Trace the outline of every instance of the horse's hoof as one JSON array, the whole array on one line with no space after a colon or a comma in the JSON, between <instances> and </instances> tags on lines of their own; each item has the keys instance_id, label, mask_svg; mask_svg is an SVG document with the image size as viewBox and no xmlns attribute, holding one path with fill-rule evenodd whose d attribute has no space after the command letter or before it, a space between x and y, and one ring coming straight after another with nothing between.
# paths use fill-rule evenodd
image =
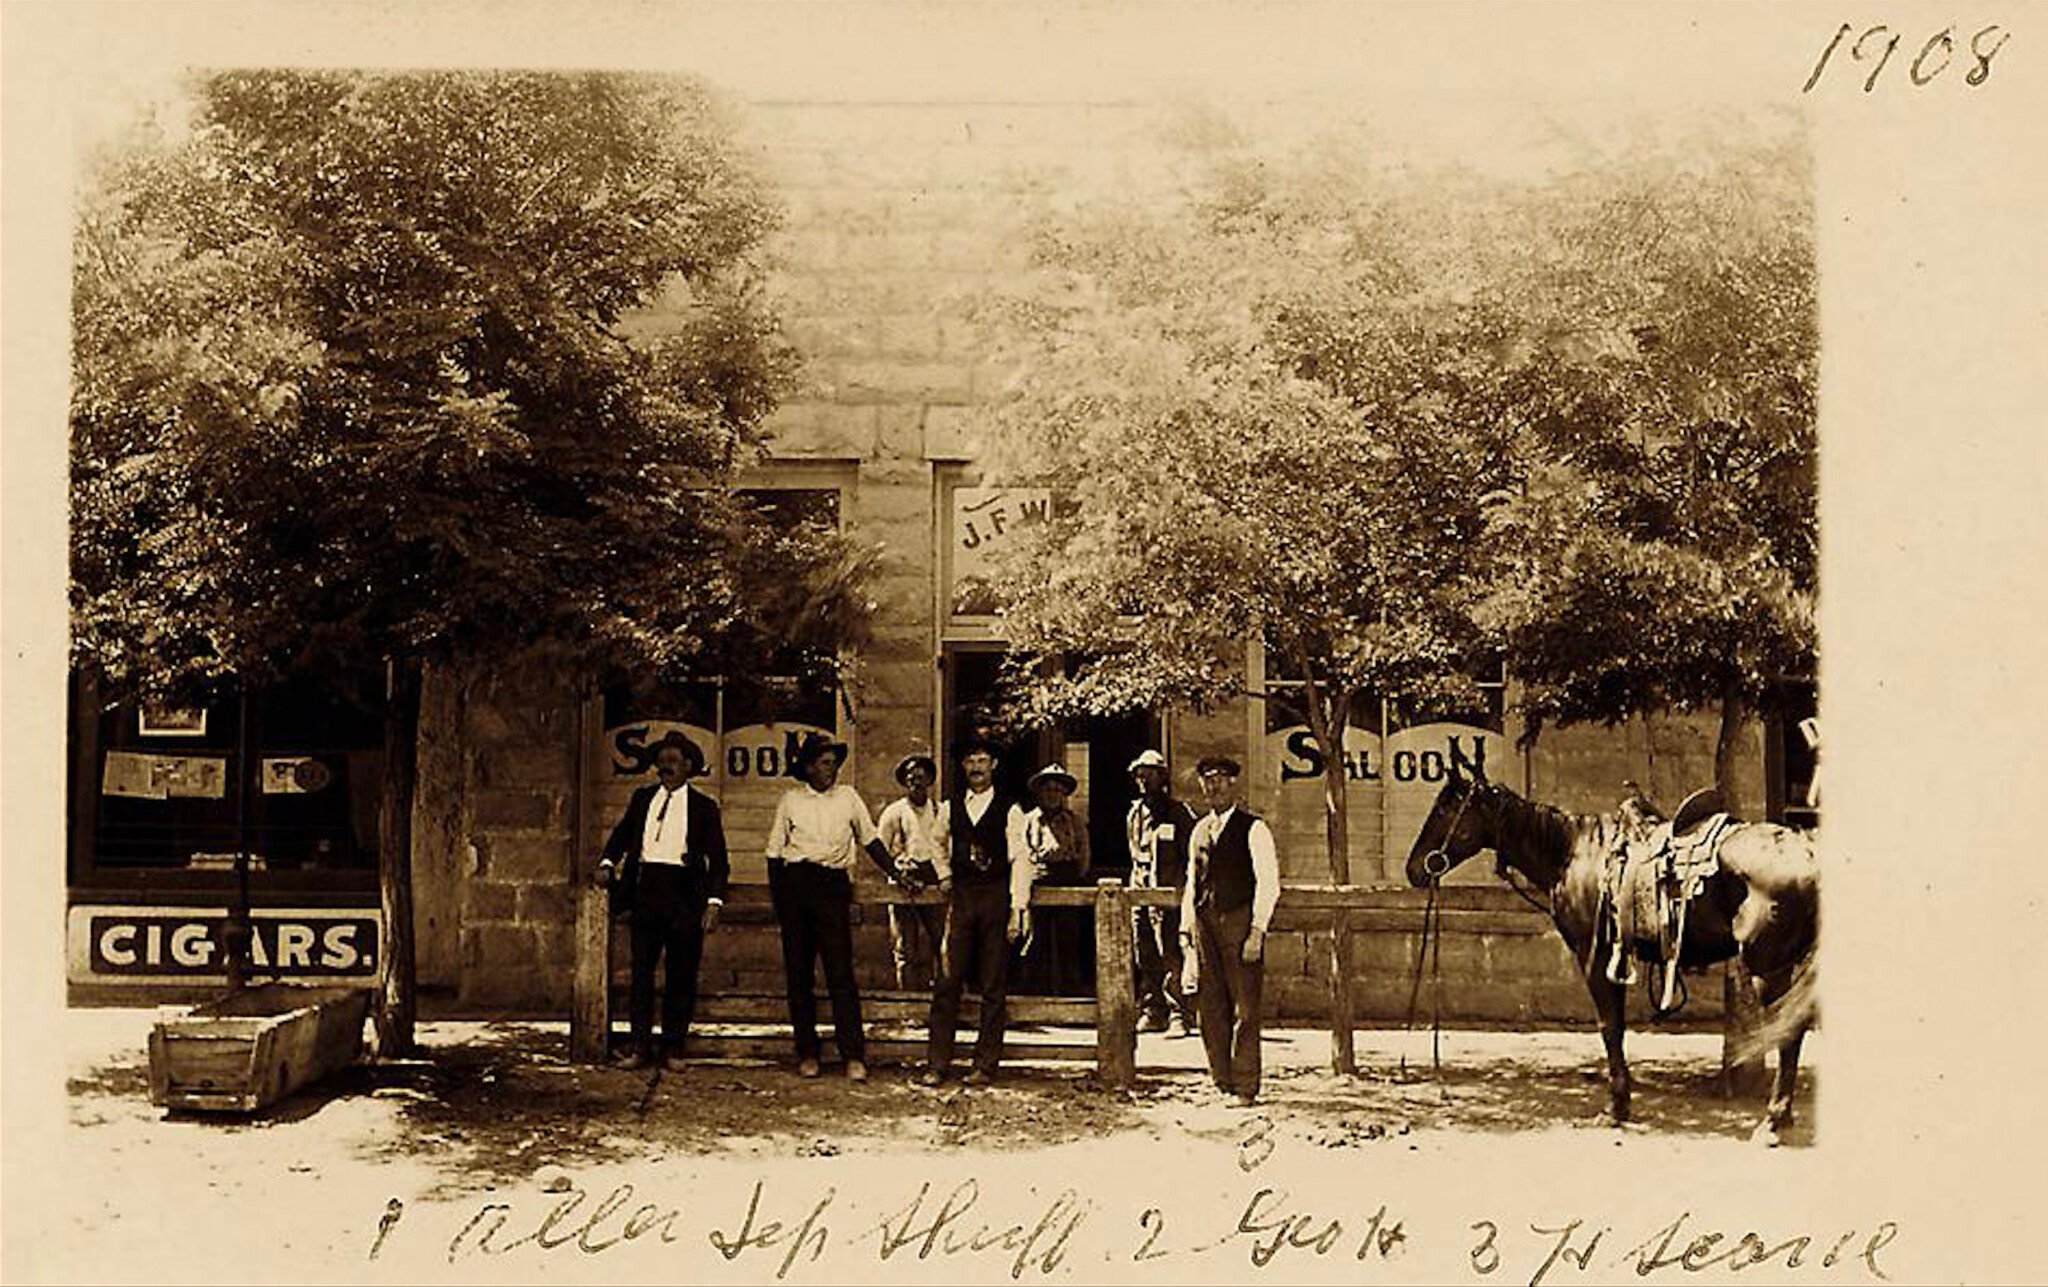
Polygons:
<instances>
[{"instance_id":1,"label":"horse's hoof","mask_svg":"<svg viewBox=\"0 0 2048 1287\"><path fill-rule=\"evenodd\" d=\"M1782 1142L1779 1128L1772 1122L1766 1121L1759 1124L1752 1132L1751 1142L1767 1148L1775 1148L1780 1146Z\"/></svg>"}]
</instances>

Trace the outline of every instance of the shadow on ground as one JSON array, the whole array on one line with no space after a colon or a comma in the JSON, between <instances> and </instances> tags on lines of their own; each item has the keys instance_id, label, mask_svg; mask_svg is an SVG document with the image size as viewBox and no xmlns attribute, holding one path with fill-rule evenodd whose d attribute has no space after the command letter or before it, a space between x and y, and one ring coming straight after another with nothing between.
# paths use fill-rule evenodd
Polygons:
<instances>
[{"instance_id":1,"label":"shadow on ground","mask_svg":"<svg viewBox=\"0 0 2048 1287\"><path fill-rule=\"evenodd\" d=\"M913 1068L880 1067L866 1084L851 1084L832 1066L819 1079L799 1079L788 1064L708 1060L658 1075L571 1063L560 1027L495 1022L473 1027L463 1041L429 1045L424 1058L360 1064L323 1079L259 1116L174 1114L214 1123L224 1132L275 1130L323 1118L362 1133L351 1147L367 1162L406 1156L426 1164L450 1190L524 1181L543 1168L708 1153L793 1157L960 1147L994 1151L1042 1147L1121 1134L1237 1140L1257 1129L1320 1148L1391 1146L1428 1132L1507 1134L1595 1124L1606 1098L1604 1073L1595 1060L1576 1064L1539 1054L1467 1057L1433 1075L1427 1060L1406 1070L1372 1066L1356 1078L1300 1066L1269 1069L1257 1109L1236 1109L1196 1071L1150 1073L1130 1092L1106 1092L1091 1071L1068 1064L1011 1069L993 1088L915 1086ZM1724 1097L1717 1068L1698 1060L1643 1060L1635 1063L1634 1136L1746 1139L1762 1115L1761 1097ZM69 1080L74 1122L86 1127L119 1116L159 1115L148 1103L146 1058L99 1066ZM1812 1143L1816 1076L1802 1070L1790 1146Z\"/></svg>"}]
</instances>

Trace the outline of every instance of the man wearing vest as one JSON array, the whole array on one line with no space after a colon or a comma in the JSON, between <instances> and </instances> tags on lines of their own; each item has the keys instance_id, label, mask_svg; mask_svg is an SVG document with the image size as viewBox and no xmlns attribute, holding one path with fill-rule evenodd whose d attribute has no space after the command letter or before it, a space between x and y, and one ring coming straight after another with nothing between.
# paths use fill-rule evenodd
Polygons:
<instances>
[{"instance_id":1,"label":"man wearing vest","mask_svg":"<svg viewBox=\"0 0 2048 1287\"><path fill-rule=\"evenodd\" d=\"M1032 870L1025 854L1023 806L994 785L995 748L983 738L969 737L957 750L963 783L947 803L946 865L937 872L947 908L940 949L939 974L930 1009L928 1067L919 1080L923 1085L938 1086L951 1068L960 1000L969 970L978 978L982 1006L969 1086L991 1082L1001 1059L1006 1019L1007 977L1012 944L1027 931Z\"/></svg>"},{"instance_id":2,"label":"man wearing vest","mask_svg":"<svg viewBox=\"0 0 2048 1287\"><path fill-rule=\"evenodd\" d=\"M653 1033L655 983L658 963L667 958L661 1027L664 1065L679 1070L693 1012L704 936L714 927L727 888L729 864L719 805L708 796L689 788L688 779L702 771L705 759L693 740L672 730L654 745L658 783L636 789L607 843L596 874L600 883L610 885L615 909L630 913L631 977L629 1009L634 1044L621 1061L624 1068L642 1068L657 1059Z\"/></svg>"},{"instance_id":3,"label":"man wearing vest","mask_svg":"<svg viewBox=\"0 0 2048 1287\"><path fill-rule=\"evenodd\" d=\"M1279 869L1275 841L1268 825L1241 805L1238 794L1239 763L1226 756L1210 756L1197 763L1197 777L1210 813L1196 824L1189 848L1190 868L1182 903L1182 941L1194 960L1199 1026L1214 1084L1244 1105L1255 1104L1261 1077L1260 1043L1264 940L1279 896Z\"/></svg>"}]
</instances>

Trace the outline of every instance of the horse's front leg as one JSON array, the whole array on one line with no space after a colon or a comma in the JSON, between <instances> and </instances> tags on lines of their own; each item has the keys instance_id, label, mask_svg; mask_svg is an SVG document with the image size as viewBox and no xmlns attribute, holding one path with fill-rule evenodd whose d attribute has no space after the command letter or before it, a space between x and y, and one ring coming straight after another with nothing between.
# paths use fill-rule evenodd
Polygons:
<instances>
[{"instance_id":1,"label":"horse's front leg","mask_svg":"<svg viewBox=\"0 0 2048 1287\"><path fill-rule=\"evenodd\" d=\"M1618 1126L1629 1122L1630 1113L1631 1080L1624 1053L1626 1005L1626 985L1607 981L1603 972L1596 969L1587 980L1599 1017L1608 1066L1611 1120Z\"/></svg>"}]
</instances>

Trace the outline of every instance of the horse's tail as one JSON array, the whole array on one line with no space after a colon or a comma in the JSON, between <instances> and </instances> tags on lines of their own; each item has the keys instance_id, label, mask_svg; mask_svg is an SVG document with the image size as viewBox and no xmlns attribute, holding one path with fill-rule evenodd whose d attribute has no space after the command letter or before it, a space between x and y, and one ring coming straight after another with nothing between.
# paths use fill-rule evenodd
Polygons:
<instances>
[{"instance_id":1,"label":"horse's tail","mask_svg":"<svg viewBox=\"0 0 2048 1287\"><path fill-rule=\"evenodd\" d=\"M1789 1039L1810 1029L1818 1020L1819 1006L1817 983L1816 944L1808 947L1805 953L1791 969L1791 978L1784 992L1769 1004L1761 1006L1759 1022L1752 1028L1732 1034L1729 1041L1731 1062L1743 1063L1759 1057L1764 1051L1776 1049Z\"/></svg>"}]
</instances>

